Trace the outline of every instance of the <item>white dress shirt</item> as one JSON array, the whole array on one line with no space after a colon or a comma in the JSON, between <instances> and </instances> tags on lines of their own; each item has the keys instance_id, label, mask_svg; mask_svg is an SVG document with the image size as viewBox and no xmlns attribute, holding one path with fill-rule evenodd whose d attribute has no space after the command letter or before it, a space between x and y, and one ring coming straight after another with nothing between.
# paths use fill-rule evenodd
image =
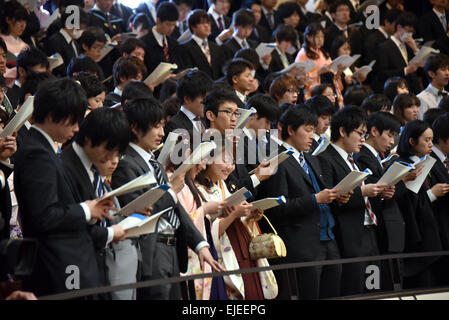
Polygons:
<instances>
[{"instance_id":1,"label":"white dress shirt","mask_svg":"<svg viewBox=\"0 0 449 320\"><path fill-rule=\"evenodd\" d=\"M193 127L198 131L201 132L201 127L199 127L198 121L194 120L197 116L189 110L183 106L181 106L180 111L184 113L189 119L192 123Z\"/></svg>"},{"instance_id":2,"label":"white dress shirt","mask_svg":"<svg viewBox=\"0 0 449 320\"><path fill-rule=\"evenodd\" d=\"M425 112L430 109L437 108L439 103L443 99L443 95L438 95L439 91L439 90L430 83L427 87L427 88L420 92L417 96L420 100L420 104L418 112L418 119L422 120ZM442 92L446 94L448 94L448 92L443 88Z\"/></svg>"},{"instance_id":3,"label":"white dress shirt","mask_svg":"<svg viewBox=\"0 0 449 320\"><path fill-rule=\"evenodd\" d=\"M65 28L61 28L59 31L68 44L72 44L71 45L75 53L75 54L77 58L79 54L75 45L75 41L73 41L73 38L63 29Z\"/></svg>"},{"instance_id":4,"label":"white dress shirt","mask_svg":"<svg viewBox=\"0 0 449 320\"><path fill-rule=\"evenodd\" d=\"M167 45L168 47L168 43L165 35L163 35L156 31L156 27L155 25L152 29L152 32L159 46L163 48L163 43L165 38L165 42Z\"/></svg>"}]
</instances>

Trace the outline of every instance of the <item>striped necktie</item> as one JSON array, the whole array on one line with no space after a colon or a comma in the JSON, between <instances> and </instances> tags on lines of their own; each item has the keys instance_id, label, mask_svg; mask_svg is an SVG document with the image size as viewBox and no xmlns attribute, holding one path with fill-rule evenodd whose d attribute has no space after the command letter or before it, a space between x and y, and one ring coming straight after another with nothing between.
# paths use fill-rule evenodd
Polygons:
<instances>
[{"instance_id":1,"label":"striped necktie","mask_svg":"<svg viewBox=\"0 0 449 320\"><path fill-rule=\"evenodd\" d=\"M91 168L91 172L92 171L94 175L94 179L93 183L94 189L96 193L96 195L99 199L104 193L104 189L102 180L97 167L93 164ZM102 223L101 221L101 226L106 227L106 219L103 219Z\"/></svg>"},{"instance_id":2,"label":"striped necktie","mask_svg":"<svg viewBox=\"0 0 449 320\"><path fill-rule=\"evenodd\" d=\"M163 39L163 51L164 57L166 61L166 62L170 62L169 50L168 47L165 37Z\"/></svg>"},{"instance_id":3,"label":"striped necktie","mask_svg":"<svg viewBox=\"0 0 449 320\"><path fill-rule=\"evenodd\" d=\"M303 153L301 152L299 155L299 161L302 168L306 174L309 174L309 169Z\"/></svg>"}]
</instances>

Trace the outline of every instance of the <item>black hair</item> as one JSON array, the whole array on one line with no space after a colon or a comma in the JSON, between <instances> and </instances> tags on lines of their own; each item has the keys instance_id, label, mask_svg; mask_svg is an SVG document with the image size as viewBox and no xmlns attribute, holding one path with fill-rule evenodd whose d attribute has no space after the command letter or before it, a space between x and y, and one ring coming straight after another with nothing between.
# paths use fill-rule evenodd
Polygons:
<instances>
[{"instance_id":1,"label":"black hair","mask_svg":"<svg viewBox=\"0 0 449 320\"><path fill-rule=\"evenodd\" d=\"M440 116L446 113L441 109L435 108L431 108L426 111L423 116L423 120L429 124L431 127L436 118L437 119Z\"/></svg>"},{"instance_id":2,"label":"black hair","mask_svg":"<svg viewBox=\"0 0 449 320\"><path fill-rule=\"evenodd\" d=\"M257 117L258 119L262 118L266 118L271 122L277 121L279 117L279 108L275 100L269 96L262 94L255 94L248 99L246 106L248 109L252 107L257 110Z\"/></svg>"},{"instance_id":3,"label":"black hair","mask_svg":"<svg viewBox=\"0 0 449 320\"><path fill-rule=\"evenodd\" d=\"M140 39L134 38L128 38L120 45L119 49L120 55L123 55L125 53L129 55L137 48L139 47L144 49L146 52L146 47L144 42Z\"/></svg>"},{"instance_id":4,"label":"black hair","mask_svg":"<svg viewBox=\"0 0 449 320\"><path fill-rule=\"evenodd\" d=\"M123 89L121 97L121 101L122 105L124 105L126 100L139 99L146 99L153 98L153 95L151 89L144 83L140 81L131 81L125 85Z\"/></svg>"},{"instance_id":5,"label":"black hair","mask_svg":"<svg viewBox=\"0 0 449 320\"><path fill-rule=\"evenodd\" d=\"M405 125L402 131L397 149L397 153L404 158L408 158L411 156L416 155L414 148L410 143L410 139L416 142L418 141L420 136L429 128L432 128L428 123L422 120L413 120Z\"/></svg>"},{"instance_id":6,"label":"black hair","mask_svg":"<svg viewBox=\"0 0 449 320\"><path fill-rule=\"evenodd\" d=\"M398 9L395 8L388 10L380 10L380 20L382 25L385 25L385 21L387 21L390 23L395 23L399 16L403 11L402 11Z\"/></svg>"},{"instance_id":7,"label":"black hair","mask_svg":"<svg viewBox=\"0 0 449 320\"><path fill-rule=\"evenodd\" d=\"M338 141L341 137L340 132L340 128L342 127L345 133L349 135L353 130L358 128L361 124L366 124L367 118L366 113L360 108L356 106L346 106L334 114L331 120L331 141L334 142Z\"/></svg>"},{"instance_id":8,"label":"black hair","mask_svg":"<svg viewBox=\"0 0 449 320\"><path fill-rule=\"evenodd\" d=\"M79 22L80 28L82 25L87 26L89 25L89 14L84 11L83 8L78 6L79 10L78 9L79 15ZM66 23L68 19L72 17L73 13L73 11L68 10L70 11L66 12L65 11L61 13L60 24L63 27L61 28L65 28Z\"/></svg>"},{"instance_id":9,"label":"black hair","mask_svg":"<svg viewBox=\"0 0 449 320\"><path fill-rule=\"evenodd\" d=\"M180 104L177 98L178 97L171 97L163 102L162 105L164 109L164 117L166 120L170 117L172 117L177 114L180 108Z\"/></svg>"},{"instance_id":10,"label":"black hair","mask_svg":"<svg viewBox=\"0 0 449 320\"><path fill-rule=\"evenodd\" d=\"M441 109L446 112L449 112L449 97L444 97L440 102L438 105L438 108Z\"/></svg>"},{"instance_id":11,"label":"black hair","mask_svg":"<svg viewBox=\"0 0 449 320\"><path fill-rule=\"evenodd\" d=\"M265 77L262 84L263 90L265 93L269 93L272 82L279 76L279 73L272 72L274 73L268 73Z\"/></svg>"},{"instance_id":12,"label":"black hair","mask_svg":"<svg viewBox=\"0 0 449 320\"><path fill-rule=\"evenodd\" d=\"M8 113L4 110L0 108L0 124L3 124L3 126L7 126L6 125L9 119L9 117Z\"/></svg>"},{"instance_id":13,"label":"black hair","mask_svg":"<svg viewBox=\"0 0 449 320\"><path fill-rule=\"evenodd\" d=\"M27 74L27 75L24 82L21 87L20 94L18 101L18 105L22 105L24 102L27 94L34 95L40 86L44 84L47 81L51 80L55 80L56 78L54 75L48 72L42 72L38 73L34 72L31 72Z\"/></svg>"},{"instance_id":14,"label":"black hair","mask_svg":"<svg viewBox=\"0 0 449 320\"><path fill-rule=\"evenodd\" d=\"M284 19L288 18L294 14L296 12L299 16L301 10L300 6L295 2L283 2L283 3L279 5L276 11L276 15L277 19L280 23L284 23Z\"/></svg>"},{"instance_id":15,"label":"black hair","mask_svg":"<svg viewBox=\"0 0 449 320\"><path fill-rule=\"evenodd\" d=\"M401 121L402 124L405 124L406 121L404 117L404 110L413 106L413 105L420 106L420 100L412 93L401 94L397 95L395 99L393 101L393 112L397 118Z\"/></svg>"},{"instance_id":16,"label":"black hair","mask_svg":"<svg viewBox=\"0 0 449 320\"><path fill-rule=\"evenodd\" d=\"M348 1L348 0L338 0L334 2L333 3L329 4L329 12L335 14L339 6L346 5L350 10L351 6L349 2Z\"/></svg>"},{"instance_id":17,"label":"black hair","mask_svg":"<svg viewBox=\"0 0 449 320\"><path fill-rule=\"evenodd\" d=\"M126 57L121 57L114 62L113 69L113 75L114 85L117 86L121 83L121 78L129 79L133 78L137 78L140 71L139 68L135 62L140 61L137 57L128 56Z\"/></svg>"},{"instance_id":18,"label":"black hair","mask_svg":"<svg viewBox=\"0 0 449 320\"><path fill-rule=\"evenodd\" d=\"M86 72L79 72L75 78L75 80L79 81L80 84L86 92L86 95L88 99L97 96L103 92L106 92L107 90L103 83L94 75Z\"/></svg>"},{"instance_id":19,"label":"black hair","mask_svg":"<svg viewBox=\"0 0 449 320\"><path fill-rule=\"evenodd\" d=\"M127 116L128 122L131 127L135 126L137 130L141 131L144 135L152 128L160 124L164 119L164 111L162 106L160 102L154 98L147 98L145 99L134 99L130 100L123 106L123 110ZM130 136L132 142L137 142L137 136L131 131Z\"/></svg>"},{"instance_id":20,"label":"black hair","mask_svg":"<svg viewBox=\"0 0 449 320\"><path fill-rule=\"evenodd\" d=\"M13 19L11 20L18 21L24 21L28 22L29 16L28 12L27 11L18 1L14 0L10 0L5 3L3 7L4 11L1 16L0 23L0 27L1 33L6 34L8 34L8 25L6 21L6 18Z\"/></svg>"},{"instance_id":21,"label":"black hair","mask_svg":"<svg viewBox=\"0 0 449 320\"><path fill-rule=\"evenodd\" d=\"M283 140L287 139L289 137L288 130L289 127L295 131L302 125L312 125L316 127L318 122L317 117L315 113L310 112L309 108L308 108L303 105L296 105L285 112L280 121L281 121L282 129L281 136Z\"/></svg>"},{"instance_id":22,"label":"black hair","mask_svg":"<svg viewBox=\"0 0 449 320\"><path fill-rule=\"evenodd\" d=\"M398 25L401 25L401 27L413 27L416 31L416 27L418 20L416 16L413 12L405 11L399 15L395 22L396 22L395 31L397 30Z\"/></svg>"},{"instance_id":23,"label":"black hair","mask_svg":"<svg viewBox=\"0 0 449 320\"><path fill-rule=\"evenodd\" d=\"M173 79L167 79L161 86L161 87L159 95L159 100L162 102L170 98L174 95L176 95L177 83L177 81Z\"/></svg>"},{"instance_id":24,"label":"black hair","mask_svg":"<svg viewBox=\"0 0 449 320\"><path fill-rule=\"evenodd\" d=\"M211 23L210 17L209 16L205 10L200 9L196 9L192 11L188 15L187 19L189 28L192 33L193 33L193 31L192 27L194 27L199 24L207 21L207 22Z\"/></svg>"},{"instance_id":25,"label":"black hair","mask_svg":"<svg viewBox=\"0 0 449 320\"><path fill-rule=\"evenodd\" d=\"M234 27L254 27L255 25L255 19L254 14L251 10L247 9L239 9L233 13L232 19Z\"/></svg>"},{"instance_id":26,"label":"black hair","mask_svg":"<svg viewBox=\"0 0 449 320\"><path fill-rule=\"evenodd\" d=\"M297 32L296 31L291 25L285 24L279 24L273 33L273 36L278 43L285 41L289 42L293 45L294 44L296 44L298 36Z\"/></svg>"},{"instance_id":27,"label":"black hair","mask_svg":"<svg viewBox=\"0 0 449 320\"><path fill-rule=\"evenodd\" d=\"M255 49L249 48L241 48L235 53L233 58L242 58L248 60L253 66L255 71L256 70L259 68L260 64L260 62L259 57Z\"/></svg>"},{"instance_id":28,"label":"black hair","mask_svg":"<svg viewBox=\"0 0 449 320\"><path fill-rule=\"evenodd\" d=\"M324 96L320 95L317 95L312 97L306 101L305 102L305 106L307 106L311 111L317 115L317 117L324 116L332 116L334 112L334 106L331 101Z\"/></svg>"},{"instance_id":29,"label":"black hair","mask_svg":"<svg viewBox=\"0 0 449 320\"><path fill-rule=\"evenodd\" d=\"M433 123L432 126L433 131L434 135L433 140L434 144L438 143L440 138L443 142L446 142L449 137L449 115L448 113L444 113L436 118Z\"/></svg>"},{"instance_id":30,"label":"black hair","mask_svg":"<svg viewBox=\"0 0 449 320\"><path fill-rule=\"evenodd\" d=\"M168 21L177 21L179 18L179 12L177 7L175 3L169 2L164 2L157 7L157 17L161 22Z\"/></svg>"},{"instance_id":31,"label":"black hair","mask_svg":"<svg viewBox=\"0 0 449 320\"><path fill-rule=\"evenodd\" d=\"M57 123L68 120L73 124L83 119L88 104L86 94L80 85L71 79L57 79L48 81L38 88L34 98L34 108L32 118L35 123L44 123L47 116L51 115L54 123Z\"/></svg>"},{"instance_id":32,"label":"black hair","mask_svg":"<svg viewBox=\"0 0 449 320\"><path fill-rule=\"evenodd\" d=\"M193 8L194 4L194 0L173 0L173 1L178 7L180 4L184 4L191 8Z\"/></svg>"},{"instance_id":33,"label":"black hair","mask_svg":"<svg viewBox=\"0 0 449 320\"><path fill-rule=\"evenodd\" d=\"M449 58L447 55L443 54L436 54L432 55L427 59L423 68L430 82L432 80L429 75L429 71L436 73L438 69L448 68L449 64Z\"/></svg>"},{"instance_id":34,"label":"black hair","mask_svg":"<svg viewBox=\"0 0 449 320\"><path fill-rule=\"evenodd\" d=\"M86 45L88 49L90 49L96 41L97 41L104 44L107 42L106 37L102 28L96 27L88 27L83 33L80 38L79 42L80 47L84 53L85 51L82 45Z\"/></svg>"},{"instance_id":35,"label":"black hair","mask_svg":"<svg viewBox=\"0 0 449 320\"><path fill-rule=\"evenodd\" d=\"M379 111L371 113L368 117L367 122L367 132L369 133L374 126L379 132L381 135L385 131L389 131L392 133L399 133L401 125L398 119L392 114L388 112L384 111Z\"/></svg>"},{"instance_id":36,"label":"black hair","mask_svg":"<svg viewBox=\"0 0 449 320\"><path fill-rule=\"evenodd\" d=\"M49 70L49 62L47 56L40 50L36 48L32 47L28 49L21 51L17 57L16 61L17 73L17 78L19 78L19 68L24 69L26 73L29 73L33 67L41 65L45 67L45 69Z\"/></svg>"},{"instance_id":37,"label":"black hair","mask_svg":"<svg viewBox=\"0 0 449 320\"><path fill-rule=\"evenodd\" d=\"M361 85L353 85L347 89L344 95L344 104L347 105L355 105L360 107L362 104L363 100L371 94L372 94L372 91L369 87Z\"/></svg>"},{"instance_id":38,"label":"black hair","mask_svg":"<svg viewBox=\"0 0 449 320\"><path fill-rule=\"evenodd\" d=\"M308 24L305 30L304 35L304 41L303 46L305 50L306 54L307 57L313 60L318 60L319 56L315 51L311 50L311 45L312 45L307 38L308 37L314 37L319 33L317 32L322 32L324 36L325 34L325 30L320 23L315 22ZM321 48L321 52L322 52L325 58L328 58L329 56L327 52Z\"/></svg>"},{"instance_id":39,"label":"black hair","mask_svg":"<svg viewBox=\"0 0 449 320\"><path fill-rule=\"evenodd\" d=\"M203 101L204 107L204 116L208 112L206 111L210 111L216 116L218 116L218 112L220 105L226 102L234 102L238 107L241 103L240 99L236 95L234 90L226 88L223 88L219 90L213 90L207 95ZM205 119L207 127L210 127L210 120L205 116Z\"/></svg>"},{"instance_id":40,"label":"black hair","mask_svg":"<svg viewBox=\"0 0 449 320\"><path fill-rule=\"evenodd\" d=\"M383 110L388 111L390 111L392 107L392 103L388 98L388 97L383 94L378 94L374 93L365 98L362 103L361 106L365 111L368 115L368 111L371 113Z\"/></svg>"},{"instance_id":41,"label":"black hair","mask_svg":"<svg viewBox=\"0 0 449 320\"><path fill-rule=\"evenodd\" d=\"M385 96L387 96L390 101L393 101L398 93L397 94L397 89L400 85L401 88L404 84L408 89L408 85L405 79L397 76L395 77L388 78L384 85L384 87L383 92Z\"/></svg>"},{"instance_id":42,"label":"black hair","mask_svg":"<svg viewBox=\"0 0 449 320\"><path fill-rule=\"evenodd\" d=\"M330 48L330 55L331 59L335 59L339 56L338 54L338 50L346 43L350 44L349 38L347 38L343 35L339 35L333 40L331 45Z\"/></svg>"},{"instance_id":43,"label":"black hair","mask_svg":"<svg viewBox=\"0 0 449 320\"><path fill-rule=\"evenodd\" d=\"M1 74L0 75L0 87L6 87L6 81L5 77Z\"/></svg>"},{"instance_id":44,"label":"black hair","mask_svg":"<svg viewBox=\"0 0 449 320\"><path fill-rule=\"evenodd\" d=\"M0 37L0 49L1 47L6 55L7 52L7 48L6 44L3 39L3 38Z\"/></svg>"},{"instance_id":45,"label":"black hair","mask_svg":"<svg viewBox=\"0 0 449 320\"><path fill-rule=\"evenodd\" d=\"M140 30L150 30L151 28L151 24L149 19L146 15L142 13L138 13L133 17L131 22L134 28L137 29L140 27Z\"/></svg>"},{"instance_id":46,"label":"black hair","mask_svg":"<svg viewBox=\"0 0 449 320\"><path fill-rule=\"evenodd\" d=\"M86 142L86 138L90 139L91 147L96 147L106 143L106 150L118 150L120 154L123 154L129 143L130 135L130 128L125 114L121 111L110 108L97 108L99 109L92 110L82 122L78 133L76 137L76 141L80 146L84 146Z\"/></svg>"},{"instance_id":47,"label":"black hair","mask_svg":"<svg viewBox=\"0 0 449 320\"><path fill-rule=\"evenodd\" d=\"M88 56L84 55L81 55L77 57L73 59L72 59L67 67L67 77L73 77L74 74L82 72L86 72L100 76L101 72L101 70L99 66L93 59Z\"/></svg>"},{"instance_id":48,"label":"black hair","mask_svg":"<svg viewBox=\"0 0 449 320\"><path fill-rule=\"evenodd\" d=\"M233 78L234 76L238 76L247 70L245 69L254 70L254 66L247 60L241 58L237 58L229 61L225 68L225 74L227 82L232 86L233 86Z\"/></svg>"},{"instance_id":49,"label":"black hair","mask_svg":"<svg viewBox=\"0 0 449 320\"><path fill-rule=\"evenodd\" d=\"M199 70L197 71L190 72L180 79L177 83L176 90L176 94L181 104L184 104L184 98L187 97L193 100L199 96L203 96L212 90L213 82L209 75L202 71Z\"/></svg>"}]
</instances>

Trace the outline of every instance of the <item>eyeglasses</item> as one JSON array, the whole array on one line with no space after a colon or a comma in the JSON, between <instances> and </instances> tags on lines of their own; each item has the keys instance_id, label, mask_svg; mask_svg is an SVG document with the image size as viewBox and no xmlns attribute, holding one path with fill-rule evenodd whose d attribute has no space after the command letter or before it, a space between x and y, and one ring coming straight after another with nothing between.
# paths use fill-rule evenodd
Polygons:
<instances>
[{"instance_id":1,"label":"eyeglasses","mask_svg":"<svg viewBox=\"0 0 449 320\"><path fill-rule=\"evenodd\" d=\"M361 136L359 137L365 139L365 137L367 133L366 131L362 131L357 129L352 130Z\"/></svg>"},{"instance_id":2,"label":"eyeglasses","mask_svg":"<svg viewBox=\"0 0 449 320\"><path fill-rule=\"evenodd\" d=\"M298 90L292 89L294 88L290 88L285 91L291 94L296 94L294 93L298 94Z\"/></svg>"},{"instance_id":3,"label":"eyeglasses","mask_svg":"<svg viewBox=\"0 0 449 320\"><path fill-rule=\"evenodd\" d=\"M238 118L240 117L241 113L238 111L233 112L229 110L218 110L218 112L222 112L226 113L229 118L230 115L235 117Z\"/></svg>"}]
</instances>

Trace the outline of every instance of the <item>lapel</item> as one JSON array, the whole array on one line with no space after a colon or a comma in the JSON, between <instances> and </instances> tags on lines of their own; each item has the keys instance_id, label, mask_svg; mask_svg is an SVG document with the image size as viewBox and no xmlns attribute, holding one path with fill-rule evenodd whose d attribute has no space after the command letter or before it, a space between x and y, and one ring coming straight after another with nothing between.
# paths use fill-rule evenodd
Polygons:
<instances>
[{"instance_id":1,"label":"lapel","mask_svg":"<svg viewBox=\"0 0 449 320\"><path fill-rule=\"evenodd\" d=\"M312 182L310 178L305 172L304 170L299 163L296 158L292 155L286 160L285 161L287 166L288 164L291 168L291 171L299 173L299 175L301 175L303 179L312 189L314 188ZM287 150L284 148L283 147L281 152ZM289 170L286 171L289 172Z\"/></svg>"},{"instance_id":2,"label":"lapel","mask_svg":"<svg viewBox=\"0 0 449 320\"><path fill-rule=\"evenodd\" d=\"M351 172L351 170L348 166L345 161L334 147L332 145L327 148L326 149L324 152L328 151L330 156L331 160L333 159L337 165L341 167L345 174L346 175Z\"/></svg>"},{"instance_id":3,"label":"lapel","mask_svg":"<svg viewBox=\"0 0 449 320\"><path fill-rule=\"evenodd\" d=\"M380 176L382 176L384 170L383 169L380 164L378 160L373 154L367 147L363 145L361 150L360 153L366 155L368 158L370 162L371 166L375 166L376 174Z\"/></svg>"},{"instance_id":4,"label":"lapel","mask_svg":"<svg viewBox=\"0 0 449 320\"><path fill-rule=\"evenodd\" d=\"M138 165L143 172L147 172L150 171L149 163L146 163L145 161L132 147L128 146L126 152L126 154L132 158L133 158L134 162Z\"/></svg>"},{"instance_id":5,"label":"lapel","mask_svg":"<svg viewBox=\"0 0 449 320\"><path fill-rule=\"evenodd\" d=\"M200 47L196 42L195 40L191 39L190 41L192 49L193 56L196 57L201 60L201 63L211 69L211 64L210 66L205 55ZM211 56L211 63L213 63L213 59L214 55L212 54L212 50L210 45L209 43L209 47ZM196 60L199 62L196 58L195 60Z\"/></svg>"},{"instance_id":6,"label":"lapel","mask_svg":"<svg viewBox=\"0 0 449 320\"><path fill-rule=\"evenodd\" d=\"M435 177L437 181L442 182L449 183L449 175L447 172L445 165L441 161L437 155L432 151L431 156L436 159L436 162L434 166L429 174L434 174L437 176Z\"/></svg>"},{"instance_id":7,"label":"lapel","mask_svg":"<svg viewBox=\"0 0 449 320\"><path fill-rule=\"evenodd\" d=\"M71 146L65 151L67 154L67 156L69 160L72 164L73 165L73 169L78 173L77 177L73 177L75 178L79 181L85 191L87 191L92 199L96 199L96 193L84 166L81 161L81 160L76 153L73 148L73 146Z\"/></svg>"}]
</instances>

